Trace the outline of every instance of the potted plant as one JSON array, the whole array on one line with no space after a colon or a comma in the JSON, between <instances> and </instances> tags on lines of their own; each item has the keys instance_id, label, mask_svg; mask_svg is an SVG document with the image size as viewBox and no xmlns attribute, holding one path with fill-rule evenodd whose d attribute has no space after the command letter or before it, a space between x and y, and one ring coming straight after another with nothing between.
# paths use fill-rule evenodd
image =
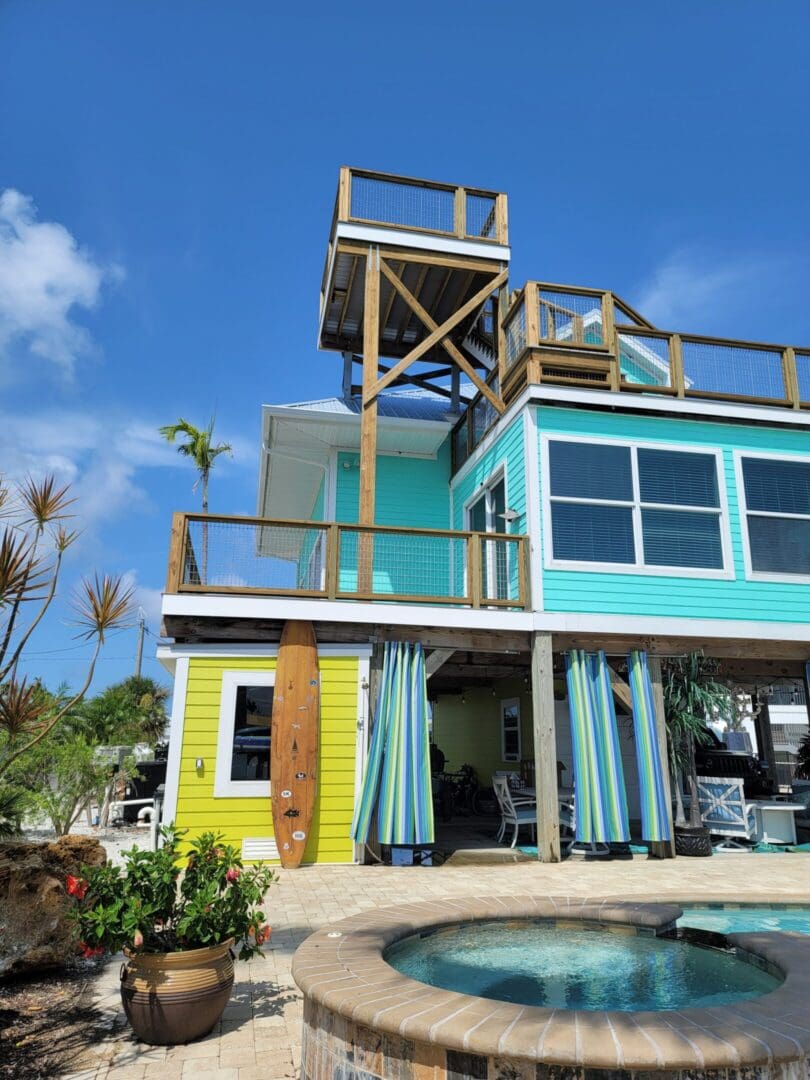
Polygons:
<instances>
[{"instance_id":1,"label":"potted plant","mask_svg":"<svg viewBox=\"0 0 810 1080\"><path fill-rule=\"evenodd\" d=\"M663 690L670 762L676 805L676 815L674 825L676 854L709 857L712 853L710 832L702 824L697 788L695 756L695 744L711 741L706 726L708 719L730 713L731 699L729 688L713 677L717 669L716 663L698 651L669 660L664 667ZM686 818L678 775L683 776L689 795L689 821Z\"/></svg>"},{"instance_id":2,"label":"potted plant","mask_svg":"<svg viewBox=\"0 0 810 1080\"><path fill-rule=\"evenodd\" d=\"M233 980L233 950L237 947L240 960L258 953L271 934L259 905L276 874L263 866L244 869L235 849L222 843L222 837L208 832L189 842L187 856L180 857L180 840L186 831L169 828L161 829L163 845L153 852L134 848L124 854L125 866L108 865L83 869L83 878L67 877L67 892L77 899L74 914L84 956L123 950L126 960L121 969L121 991L124 1010L133 1029L144 1042L155 1044L184 1043L208 1033L219 1019L230 996Z\"/></svg>"}]
</instances>

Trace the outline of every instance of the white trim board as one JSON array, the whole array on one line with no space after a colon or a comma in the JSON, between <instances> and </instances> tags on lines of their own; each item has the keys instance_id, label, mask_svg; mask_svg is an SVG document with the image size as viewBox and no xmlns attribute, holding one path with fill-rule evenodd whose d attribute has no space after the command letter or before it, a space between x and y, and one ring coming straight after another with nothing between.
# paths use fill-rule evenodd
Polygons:
<instances>
[{"instance_id":1,"label":"white trim board","mask_svg":"<svg viewBox=\"0 0 810 1080\"><path fill-rule=\"evenodd\" d=\"M335 230L335 249L339 240L351 240L386 247L394 246L480 258L496 262L509 262L511 254L510 246L491 241L485 241L472 238L458 238L423 232L413 232L404 227L343 222L337 222Z\"/></svg>"},{"instance_id":2,"label":"white trim board","mask_svg":"<svg viewBox=\"0 0 810 1080\"><path fill-rule=\"evenodd\" d=\"M525 490L528 540L530 548L530 572L528 585L533 610L543 610L543 574L542 551L543 538L541 506L541 494L539 464L539 442L536 410L528 407L524 412L524 456Z\"/></svg>"},{"instance_id":3,"label":"white trim board","mask_svg":"<svg viewBox=\"0 0 810 1080\"><path fill-rule=\"evenodd\" d=\"M179 656L174 665L174 681L164 799L161 824L173 824L176 813L178 799L188 679L189 661L187 657Z\"/></svg>"},{"instance_id":4,"label":"white trim board","mask_svg":"<svg viewBox=\"0 0 810 1080\"><path fill-rule=\"evenodd\" d=\"M357 731L355 747L355 766L354 805L356 806L360 797L368 753L371 704L369 699L370 689L370 649L368 654L360 657L358 665L357 696ZM361 864L364 854L364 844L355 842L353 846L354 861Z\"/></svg>"},{"instance_id":5,"label":"white trim board","mask_svg":"<svg viewBox=\"0 0 810 1080\"><path fill-rule=\"evenodd\" d=\"M530 399L534 404L553 403L568 403L618 411L668 413L708 421L736 420L742 422L754 421L763 424L810 428L810 412L769 406L739 404L710 399L682 399L639 393L607 391L593 389L581 390L574 388L531 384L528 389Z\"/></svg>"},{"instance_id":6,"label":"white trim board","mask_svg":"<svg viewBox=\"0 0 810 1080\"><path fill-rule=\"evenodd\" d=\"M630 616L618 614L590 613L546 613L535 614L533 629L537 631L561 632L672 637L717 638L749 640L777 640L807 642L810 658L810 625L806 623L791 623L660 616Z\"/></svg>"},{"instance_id":7,"label":"white trim board","mask_svg":"<svg viewBox=\"0 0 810 1080\"><path fill-rule=\"evenodd\" d=\"M157 654L160 661L201 656L212 658L243 658L260 657L273 658L278 656L279 647L275 644L260 645L235 643L231 645L202 644L170 644L158 646ZM354 656L365 657L371 655L372 648L371 644L350 644L318 644L317 649L319 657L344 656Z\"/></svg>"},{"instance_id":8,"label":"white trim board","mask_svg":"<svg viewBox=\"0 0 810 1080\"><path fill-rule=\"evenodd\" d=\"M520 411L530 400L530 387L527 387L510 405L505 413L498 419L494 425L451 478L451 488L463 481L463 480L484 454L488 452L497 440L506 430L516 418Z\"/></svg>"}]
</instances>

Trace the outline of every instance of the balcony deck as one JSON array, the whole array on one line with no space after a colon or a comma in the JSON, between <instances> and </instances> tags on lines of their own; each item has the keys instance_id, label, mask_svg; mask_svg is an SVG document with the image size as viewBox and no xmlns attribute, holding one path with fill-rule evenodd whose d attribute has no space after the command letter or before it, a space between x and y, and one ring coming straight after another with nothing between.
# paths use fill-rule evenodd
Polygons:
<instances>
[{"instance_id":1,"label":"balcony deck","mask_svg":"<svg viewBox=\"0 0 810 1080\"><path fill-rule=\"evenodd\" d=\"M519 610L529 610L526 536L520 535L359 525L330 522L277 520L261 518L175 513L173 521L166 592L246 595Z\"/></svg>"},{"instance_id":2,"label":"balcony deck","mask_svg":"<svg viewBox=\"0 0 810 1080\"><path fill-rule=\"evenodd\" d=\"M657 328L610 291L530 281L515 295L500 327L502 345L498 369L487 378L508 405L529 385L551 385L612 391L626 395L664 395L676 399L702 399L801 410L810 409L810 349L668 331ZM453 430L453 468L458 469L498 419L488 399L478 394Z\"/></svg>"}]
</instances>

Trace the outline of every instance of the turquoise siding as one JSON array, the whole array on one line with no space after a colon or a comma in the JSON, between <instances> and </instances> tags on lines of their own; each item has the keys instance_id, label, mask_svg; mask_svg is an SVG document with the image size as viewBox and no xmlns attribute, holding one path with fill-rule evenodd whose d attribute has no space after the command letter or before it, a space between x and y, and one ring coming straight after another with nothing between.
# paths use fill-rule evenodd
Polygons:
<instances>
[{"instance_id":1,"label":"turquoise siding","mask_svg":"<svg viewBox=\"0 0 810 1080\"><path fill-rule=\"evenodd\" d=\"M441 529L450 528L450 499L449 495L450 451L448 439L440 449L435 459L381 455L377 459L375 522L381 525ZM453 569L462 555L458 542L449 542L447 538L413 537L380 534L374 540L373 585L375 593L389 593L410 596L445 596L452 590ZM359 457L357 453L341 452L337 457L336 502L336 521L353 523L357 521L359 493ZM355 590L357 581L357 536L344 533L340 555L340 585L343 590Z\"/></svg>"},{"instance_id":2,"label":"turquoise siding","mask_svg":"<svg viewBox=\"0 0 810 1080\"><path fill-rule=\"evenodd\" d=\"M654 416L639 416L545 406L537 408L539 433L559 433L597 437L722 448L735 575L735 580L706 579L663 575L543 569L543 606L546 611L794 622L810 622L810 584L745 580L739 503L737 493L733 452L737 450L810 455L810 435L800 431Z\"/></svg>"}]
</instances>

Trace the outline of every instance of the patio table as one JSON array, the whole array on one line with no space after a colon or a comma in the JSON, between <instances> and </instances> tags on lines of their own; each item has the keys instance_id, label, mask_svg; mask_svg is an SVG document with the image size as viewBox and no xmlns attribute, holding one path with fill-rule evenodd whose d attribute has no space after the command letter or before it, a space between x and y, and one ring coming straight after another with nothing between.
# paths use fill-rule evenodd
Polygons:
<instances>
[{"instance_id":1,"label":"patio table","mask_svg":"<svg viewBox=\"0 0 810 1080\"><path fill-rule=\"evenodd\" d=\"M803 804L772 800L755 800L750 804L754 806L756 836L758 841L775 844L795 844L797 840L796 834L795 815L804 809Z\"/></svg>"}]
</instances>

